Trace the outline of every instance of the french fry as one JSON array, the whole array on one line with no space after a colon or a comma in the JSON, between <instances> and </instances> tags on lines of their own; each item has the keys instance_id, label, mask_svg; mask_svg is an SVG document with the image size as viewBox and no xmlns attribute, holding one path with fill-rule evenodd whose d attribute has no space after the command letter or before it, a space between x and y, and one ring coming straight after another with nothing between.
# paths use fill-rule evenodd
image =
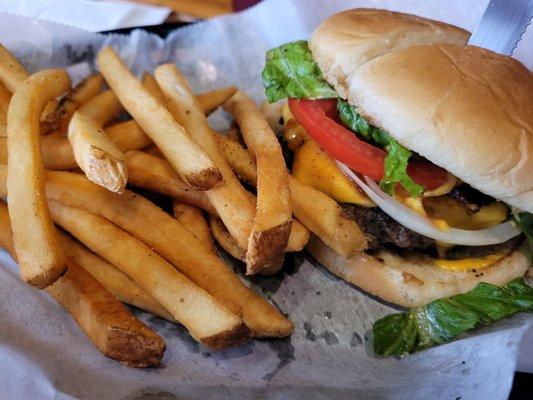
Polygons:
<instances>
[{"instance_id":1,"label":"french fry","mask_svg":"<svg viewBox=\"0 0 533 400\"><path fill-rule=\"evenodd\" d=\"M69 261L68 271L62 277L47 289L48 293L69 312L80 327L102 354L122 363L127 366L141 368L159 366L166 347L162 338L150 328L140 321L118 300L84 269Z\"/></svg>"},{"instance_id":2,"label":"french fry","mask_svg":"<svg viewBox=\"0 0 533 400\"><path fill-rule=\"evenodd\" d=\"M232 169L239 179L254 187L257 185L257 171L255 163L253 159L249 153L241 144L236 141L231 139L226 136L218 133L215 138L225 158Z\"/></svg>"},{"instance_id":3,"label":"french fry","mask_svg":"<svg viewBox=\"0 0 533 400\"><path fill-rule=\"evenodd\" d=\"M0 43L0 82L10 93L14 94L19 85L28 78L29 74L19 61Z\"/></svg>"},{"instance_id":4,"label":"french fry","mask_svg":"<svg viewBox=\"0 0 533 400\"><path fill-rule=\"evenodd\" d=\"M14 243L19 262L22 278L31 285L42 289L57 280L66 269L66 258L57 241L56 233L49 212L45 194L44 183L45 179L42 158L40 152L40 133L39 118L46 103L66 90L70 83L67 73L63 70L44 70L33 75L21 84L11 99L8 114L8 172L7 186L9 194L9 212L11 219Z\"/></svg>"},{"instance_id":5,"label":"french fry","mask_svg":"<svg viewBox=\"0 0 533 400\"><path fill-rule=\"evenodd\" d=\"M117 95L120 101L147 134L157 145L171 165L190 186L198 190L207 190L222 185L222 176L214 164L208 157L189 137L183 128L173 117L170 113L146 88L131 72L118 56L111 47L106 47L98 53L97 63L106 81Z\"/></svg>"},{"instance_id":6,"label":"french fry","mask_svg":"<svg viewBox=\"0 0 533 400\"><path fill-rule=\"evenodd\" d=\"M73 261L69 261L68 271L47 289L48 293L71 314L77 323L97 348L105 355L131 367L153 367L158 366L165 350L165 344L161 337L137 319L110 293L90 275L86 272ZM7 206L4 202L0 200L0 246L8 251L15 260L16 257Z\"/></svg>"},{"instance_id":7,"label":"french fry","mask_svg":"<svg viewBox=\"0 0 533 400\"><path fill-rule=\"evenodd\" d=\"M157 82L152 74L146 73L144 73L142 81L143 85L147 88L151 95L161 102L161 104L165 105L166 101Z\"/></svg>"},{"instance_id":8,"label":"french fry","mask_svg":"<svg viewBox=\"0 0 533 400\"><path fill-rule=\"evenodd\" d=\"M201 209L195 206L183 203L177 200L173 200L173 209L175 218L205 245L213 251L215 251L213 240L209 226Z\"/></svg>"},{"instance_id":9,"label":"french fry","mask_svg":"<svg viewBox=\"0 0 533 400\"><path fill-rule=\"evenodd\" d=\"M11 97L10 92L0 83L0 137L7 137L7 115L9 104Z\"/></svg>"},{"instance_id":10,"label":"french fry","mask_svg":"<svg viewBox=\"0 0 533 400\"><path fill-rule=\"evenodd\" d=\"M91 181L116 193L121 193L125 188L127 181L127 168L124 159L124 154L107 135L102 126L123 109L115 94L111 91L107 91L98 95L79 108L74 114L68 128L68 137L72 147L77 164Z\"/></svg>"},{"instance_id":11,"label":"french fry","mask_svg":"<svg viewBox=\"0 0 533 400\"><path fill-rule=\"evenodd\" d=\"M257 273L265 262L274 256L283 252L287 246L290 234L292 218L288 174L280 145L274 133L253 101L242 92L236 92L224 105L224 109L232 114L237 122L244 140L249 150L256 162L257 170L257 203L253 226L248 242L246 257L248 274Z\"/></svg>"},{"instance_id":12,"label":"french fry","mask_svg":"<svg viewBox=\"0 0 533 400\"><path fill-rule=\"evenodd\" d=\"M135 120L130 120L110 126L105 129L108 136L123 153L132 150L137 150L153 144L152 140L145 134L141 127L137 124Z\"/></svg>"},{"instance_id":13,"label":"french fry","mask_svg":"<svg viewBox=\"0 0 533 400\"><path fill-rule=\"evenodd\" d=\"M157 192L174 198L184 203L196 206L210 213L217 213L204 192L192 189L183 181L166 161L156 156L139 151L130 151L125 154L126 163L128 167L129 181L132 185Z\"/></svg>"},{"instance_id":14,"label":"french fry","mask_svg":"<svg viewBox=\"0 0 533 400\"><path fill-rule=\"evenodd\" d=\"M52 200L68 206L81 208L104 218L112 222L151 247L191 280L224 304L229 309L241 316L255 337L283 337L291 335L294 325L265 300L244 285L230 267L224 264L209 248L204 246L184 227L172 217L146 199L127 190L120 195L114 194L90 182L82 175L67 172L49 171L46 176L47 196ZM6 166L0 166L0 195L6 196Z\"/></svg>"},{"instance_id":15,"label":"french fry","mask_svg":"<svg viewBox=\"0 0 533 400\"><path fill-rule=\"evenodd\" d=\"M61 99L52 112L47 115L41 123L43 134L49 134L56 132L59 137L66 135L69 123L75 111L100 93L101 88L103 81L103 77L99 74L94 74L84 79L73 88L68 91Z\"/></svg>"},{"instance_id":16,"label":"french fry","mask_svg":"<svg viewBox=\"0 0 533 400\"><path fill-rule=\"evenodd\" d=\"M200 107L206 115L209 115L224 104L227 100L237 92L237 88L233 86L228 87L207 92L196 95L197 100Z\"/></svg>"},{"instance_id":17,"label":"french fry","mask_svg":"<svg viewBox=\"0 0 533 400\"><path fill-rule=\"evenodd\" d=\"M295 215L309 230L317 235L324 243L343 256L348 257L356 251L360 251L365 249L367 244L364 234L359 227L354 221L344 217L341 208L338 203L320 191L302 183L297 179L291 176L290 178L291 202L293 206L293 211Z\"/></svg>"},{"instance_id":18,"label":"french fry","mask_svg":"<svg viewBox=\"0 0 533 400\"><path fill-rule=\"evenodd\" d=\"M227 229L219 218L214 215L209 215L209 225L213 234L218 244L229 254L233 257L245 263L246 261L246 251L238 245L234 238L229 233ZM259 273L262 275L272 275L278 272L283 267L284 257L283 253L268 261L264 266Z\"/></svg>"},{"instance_id":19,"label":"french fry","mask_svg":"<svg viewBox=\"0 0 533 400\"><path fill-rule=\"evenodd\" d=\"M41 151L44 165L46 169L57 170L71 170L78 166L75 159L71 144L67 138L60 138L53 135L41 136ZM123 152L141 149L153 143L144 133L134 120L129 120L106 128L105 130L109 137L117 146ZM7 164L7 139L0 137L0 164Z\"/></svg>"},{"instance_id":20,"label":"french fry","mask_svg":"<svg viewBox=\"0 0 533 400\"><path fill-rule=\"evenodd\" d=\"M119 268L151 295L173 315L177 321L183 324L194 339L213 349L219 349L237 345L247 338L248 330L239 317L230 312L205 291L197 286L146 245L104 218L92 214L84 210L68 207L52 201L50 205L54 221L97 254Z\"/></svg>"},{"instance_id":21,"label":"french fry","mask_svg":"<svg viewBox=\"0 0 533 400\"><path fill-rule=\"evenodd\" d=\"M230 234L221 219L215 215L209 215L209 225L214 238L221 247L234 258L243 262L245 262L245 257L246 253L245 249L241 248L235 240Z\"/></svg>"},{"instance_id":22,"label":"french fry","mask_svg":"<svg viewBox=\"0 0 533 400\"><path fill-rule=\"evenodd\" d=\"M164 64L155 69L155 78L165 97L169 109L179 123L183 125L191 137L209 156L223 176L224 182L222 186L207 191L206 195L225 225L240 247L246 248L255 212L253 205L248 198L245 190L233 173L219 149L210 126L195 97L191 92L185 79L173 64Z\"/></svg>"},{"instance_id":23,"label":"french fry","mask_svg":"<svg viewBox=\"0 0 533 400\"><path fill-rule=\"evenodd\" d=\"M149 294L124 273L94 253L77 241L65 233L60 231L59 236L60 243L63 249L69 258L88 272L106 288L111 293L122 302L129 304L173 322L175 321L174 317Z\"/></svg>"},{"instance_id":24,"label":"french fry","mask_svg":"<svg viewBox=\"0 0 533 400\"><path fill-rule=\"evenodd\" d=\"M303 250L305 246L308 242L310 238L310 233L308 229L298 220L293 218L289 240L287 245L286 252L298 252Z\"/></svg>"}]
</instances>

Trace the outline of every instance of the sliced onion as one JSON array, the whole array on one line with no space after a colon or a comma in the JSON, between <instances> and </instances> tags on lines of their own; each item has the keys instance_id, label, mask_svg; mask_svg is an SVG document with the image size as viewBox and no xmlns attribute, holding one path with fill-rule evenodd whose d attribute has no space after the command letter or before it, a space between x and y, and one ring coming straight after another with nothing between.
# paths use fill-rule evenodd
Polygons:
<instances>
[{"instance_id":1,"label":"sliced onion","mask_svg":"<svg viewBox=\"0 0 533 400\"><path fill-rule=\"evenodd\" d=\"M521 231L514 222L510 221L485 229L479 230L467 230L452 228L445 230L437 229L430 220L402 204L381 190L378 184L374 181L366 177L365 178L366 183L344 164L337 161L339 168L353 181L388 215L402 225L422 235L444 243L459 245L474 246L492 245L504 242L520 234Z\"/></svg>"}]
</instances>

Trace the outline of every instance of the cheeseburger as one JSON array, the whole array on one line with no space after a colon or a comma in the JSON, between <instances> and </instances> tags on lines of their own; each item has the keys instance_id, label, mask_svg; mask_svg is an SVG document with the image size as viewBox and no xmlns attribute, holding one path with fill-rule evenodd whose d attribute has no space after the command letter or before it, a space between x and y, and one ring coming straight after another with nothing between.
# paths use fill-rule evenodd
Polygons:
<instances>
[{"instance_id":1,"label":"cheeseburger","mask_svg":"<svg viewBox=\"0 0 533 400\"><path fill-rule=\"evenodd\" d=\"M467 44L469 33L457 27L411 15L380 10L358 9L334 15L317 28L308 42L300 41L285 44L268 52L263 79L269 103L288 99L282 111L284 145L293 153L292 174L301 181L326 193L340 204L346 217L355 221L364 233L367 241L366 250L348 256L339 254L315 237L307 247L311 255L329 270L360 288L387 301L409 307L420 306L438 298L468 292L480 281L502 286L514 278L524 276L531 264L528 240L532 233L533 195L533 76L518 60Z\"/></svg>"}]
</instances>

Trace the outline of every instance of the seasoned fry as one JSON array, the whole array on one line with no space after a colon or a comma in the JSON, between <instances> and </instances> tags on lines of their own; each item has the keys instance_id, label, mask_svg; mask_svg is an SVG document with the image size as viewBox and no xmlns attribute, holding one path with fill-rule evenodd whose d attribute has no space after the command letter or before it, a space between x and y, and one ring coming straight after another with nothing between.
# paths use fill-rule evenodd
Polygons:
<instances>
[{"instance_id":1,"label":"seasoned fry","mask_svg":"<svg viewBox=\"0 0 533 400\"><path fill-rule=\"evenodd\" d=\"M19 61L0 43L0 83L10 92L14 94L19 85L28 78L29 74Z\"/></svg>"},{"instance_id":2,"label":"seasoned fry","mask_svg":"<svg viewBox=\"0 0 533 400\"><path fill-rule=\"evenodd\" d=\"M332 199L320 191L302 183L297 179L291 176L290 179L291 201L294 214L310 231L314 233L327 245L340 254L348 257L356 251L360 251L365 249L367 244L364 234L355 222L343 216L341 207Z\"/></svg>"},{"instance_id":3,"label":"seasoned fry","mask_svg":"<svg viewBox=\"0 0 533 400\"><path fill-rule=\"evenodd\" d=\"M175 198L184 203L196 206L210 213L217 213L204 192L192 189L183 181L166 161L156 156L139 151L130 151L125 154L126 163L128 167L129 181L132 185L157 192Z\"/></svg>"},{"instance_id":4,"label":"seasoned fry","mask_svg":"<svg viewBox=\"0 0 533 400\"><path fill-rule=\"evenodd\" d=\"M257 184L257 171L255 163L248 151L239 143L221 134L216 134L215 138L225 158L232 169L239 179L255 187Z\"/></svg>"},{"instance_id":5,"label":"seasoned fry","mask_svg":"<svg viewBox=\"0 0 533 400\"><path fill-rule=\"evenodd\" d=\"M210 348L217 349L238 345L247 337L248 331L242 321L216 301L213 297L192 282L146 245L107 220L80 209L68 207L52 201L50 205L54 221L69 232L93 251L120 269L150 294L172 314L176 320L185 326L193 338Z\"/></svg>"},{"instance_id":6,"label":"seasoned fry","mask_svg":"<svg viewBox=\"0 0 533 400\"><path fill-rule=\"evenodd\" d=\"M7 137L7 115L9 104L11 97L10 92L0 83L0 137Z\"/></svg>"},{"instance_id":7,"label":"seasoned fry","mask_svg":"<svg viewBox=\"0 0 533 400\"><path fill-rule=\"evenodd\" d=\"M48 134L56 132L58 136L66 136L69 123L76 110L95 97L100 93L101 88L103 81L103 77L99 74L94 74L84 79L73 88L68 91L61 99L53 111L46 116L42 122L43 134Z\"/></svg>"},{"instance_id":8,"label":"seasoned fry","mask_svg":"<svg viewBox=\"0 0 533 400\"><path fill-rule=\"evenodd\" d=\"M9 194L9 209L16 252L18 257L22 278L31 285L41 289L49 285L59 278L66 268L66 258L58 244L55 230L49 212L44 189L44 169L40 149L40 133L39 118L46 103L66 90L70 83L67 73L63 70L44 70L33 75L21 84L11 99L8 114L8 172L7 186Z\"/></svg>"},{"instance_id":9,"label":"seasoned fry","mask_svg":"<svg viewBox=\"0 0 533 400\"><path fill-rule=\"evenodd\" d=\"M41 151L44 165L46 169L57 170L70 170L76 168L77 165L72 148L68 138L59 138L54 135L41 136ZM117 146L122 152L141 149L153 143L144 133L135 121L129 120L112 126L104 130L109 137ZM7 164L7 138L0 138L0 164Z\"/></svg>"},{"instance_id":10,"label":"seasoned fry","mask_svg":"<svg viewBox=\"0 0 533 400\"><path fill-rule=\"evenodd\" d=\"M123 122L105 128L105 130L110 139L114 142L119 149L124 153L131 150L137 150L153 144L152 140L145 134L141 127L137 124L135 120L131 120Z\"/></svg>"},{"instance_id":11,"label":"seasoned fry","mask_svg":"<svg viewBox=\"0 0 533 400\"><path fill-rule=\"evenodd\" d=\"M166 347L162 338L150 328L140 321L118 300L84 269L69 261L68 271L62 277L47 289L48 293L71 314L77 323L98 349L105 355L122 363L127 366L140 368L159 366Z\"/></svg>"},{"instance_id":12,"label":"seasoned fry","mask_svg":"<svg viewBox=\"0 0 533 400\"><path fill-rule=\"evenodd\" d=\"M111 47L106 47L98 53L97 62L99 67L106 80L118 97L126 109L134 118L148 135L157 145L171 165L190 186L198 190L207 190L222 184L222 176L214 164L208 157L189 137L183 128L157 99L151 95L144 85L139 81L135 77L118 56Z\"/></svg>"},{"instance_id":13,"label":"seasoned fry","mask_svg":"<svg viewBox=\"0 0 533 400\"><path fill-rule=\"evenodd\" d=\"M173 200L173 209L175 218L205 245L213 251L215 250L214 245L209 226L201 209L195 206L183 203L177 200Z\"/></svg>"},{"instance_id":14,"label":"seasoned fry","mask_svg":"<svg viewBox=\"0 0 533 400\"><path fill-rule=\"evenodd\" d=\"M227 100L237 92L237 88L233 86L228 87L207 92L196 95L197 100L200 107L206 115L209 115L224 104Z\"/></svg>"},{"instance_id":15,"label":"seasoned fry","mask_svg":"<svg viewBox=\"0 0 533 400\"><path fill-rule=\"evenodd\" d=\"M165 344L161 337L137 319L99 283L72 260L69 264L67 272L47 290L73 317L80 327L99 350L105 355L131 367L153 367L158 366L165 350ZM8 251L15 260L16 258L7 206L4 202L0 200L0 246Z\"/></svg>"},{"instance_id":16,"label":"seasoned fry","mask_svg":"<svg viewBox=\"0 0 533 400\"><path fill-rule=\"evenodd\" d=\"M143 79L142 81L143 85L147 88L151 95L161 102L161 104L165 105L166 101L157 82L152 74L146 73L143 75Z\"/></svg>"},{"instance_id":17,"label":"seasoned fry","mask_svg":"<svg viewBox=\"0 0 533 400\"><path fill-rule=\"evenodd\" d=\"M237 92L224 105L224 109L233 114L238 124L245 143L256 162L257 170L257 209L254 219L253 227L249 238L246 256L248 274L253 274L259 271L264 263L275 255L282 253L287 246L290 234L292 217L287 169L285 163L280 145L274 133L253 101L242 92Z\"/></svg>"},{"instance_id":18,"label":"seasoned fry","mask_svg":"<svg viewBox=\"0 0 533 400\"><path fill-rule=\"evenodd\" d=\"M238 245L238 244L228 231L221 219L215 215L209 215L209 225L214 238L221 247L228 253L233 257L243 262L245 262L246 251Z\"/></svg>"},{"instance_id":19,"label":"seasoned fry","mask_svg":"<svg viewBox=\"0 0 533 400\"><path fill-rule=\"evenodd\" d=\"M233 257L243 262L245 262L246 251L238 245L234 238L229 233L227 229L219 218L214 215L209 215L209 225L214 236L218 244L229 254ZM277 273L282 268L284 260L284 256L283 253L268 261L260 272L263 275L271 275Z\"/></svg>"},{"instance_id":20,"label":"seasoned fry","mask_svg":"<svg viewBox=\"0 0 533 400\"><path fill-rule=\"evenodd\" d=\"M81 175L72 173L51 171L47 173L47 196L53 200L69 206L82 208L109 220L148 245L194 282L223 303L231 310L240 315L255 337L285 337L293 332L293 324L266 301L242 284L238 276L211 251L197 240L191 233L172 217L146 199L127 190L120 195L114 194L92 183ZM5 167L0 168L0 194L5 193L5 186L1 185L2 181L5 177Z\"/></svg>"},{"instance_id":21,"label":"seasoned fry","mask_svg":"<svg viewBox=\"0 0 533 400\"><path fill-rule=\"evenodd\" d=\"M174 317L149 294L124 273L88 249L80 243L63 232L59 231L59 237L60 243L67 256L77 264L86 270L106 288L110 292L116 297L123 302L134 306L173 322L175 321Z\"/></svg>"},{"instance_id":22,"label":"seasoned fry","mask_svg":"<svg viewBox=\"0 0 533 400\"><path fill-rule=\"evenodd\" d=\"M246 192L234 174L221 153L216 142L212 131L203 112L200 108L185 79L173 64L165 64L156 68L155 77L165 97L169 109L174 116L185 128L191 137L208 155L213 161L224 178L224 185L213 189L206 192L207 197L231 234L236 240L240 247L246 247L255 211L253 205L248 198Z\"/></svg>"},{"instance_id":23,"label":"seasoned fry","mask_svg":"<svg viewBox=\"0 0 533 400\"><path fill-rule=\"evenodd\" d=\"M287 245L286 252L295 252L302 251L308 242L310 238L310 233L308 229L298 220L293 218L289 240Z\"/></svg>"},{"instance_id":24,"label":"seasoned fry","mask_svg":"<svg viewBox=\"0 0 533 400\"><path fill-rule=\"evenodd\" d=\"M103 128L104 124L121 111L122 107L115 94L111 91L106 91L95 97L77 110L74 114L68 128L68 137L73 149L75 159L78 165L90 180L104 187L113 192L120 193L124 190L127 182L127 169L123 153L107 135Z\"/></svg>"}]
</instances>

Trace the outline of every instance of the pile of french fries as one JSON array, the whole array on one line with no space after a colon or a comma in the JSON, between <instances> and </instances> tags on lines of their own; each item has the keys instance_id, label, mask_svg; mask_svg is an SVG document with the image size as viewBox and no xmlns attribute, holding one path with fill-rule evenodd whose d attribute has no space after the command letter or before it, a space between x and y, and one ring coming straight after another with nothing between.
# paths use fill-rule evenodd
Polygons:
<instances>
[{"instance_id":1,"label":"pile of french fries","mask_svg":"<svg viewBox=\"0 0 533 400\"><path fill-rule=\"evenodd\" d=\"M339 205L331 198L289 175L277 137L253 101L234 86L194 96L183 74L172 64L163 64L139 81L110 46L102 49L96 58L100 73L90 76L72 88L67 71L60 69L42 70L30 76L19 62L0 44L0 193L5 202L0 201L0 245L18 262L22 279L36 289L44 289L70 313L101 353L132 367L158 366L166 348L162 338L128 311L123 302L184 326L195 340L214 350L238 345L249 338L282 338L293 333L293 322L243 283L240 277L217 255L218 246L246 265L246 274L274 274L282 268L285 253L303 250L312 232L337 251L346 256L364 247L364 238L355 224L343 217ZM234 116L238 129L231 137L212 130L206 117L220 106ZM138 193L135 188L156 192L172 198L174 212L172 216Z\"/></svg>"}]
</instances>

